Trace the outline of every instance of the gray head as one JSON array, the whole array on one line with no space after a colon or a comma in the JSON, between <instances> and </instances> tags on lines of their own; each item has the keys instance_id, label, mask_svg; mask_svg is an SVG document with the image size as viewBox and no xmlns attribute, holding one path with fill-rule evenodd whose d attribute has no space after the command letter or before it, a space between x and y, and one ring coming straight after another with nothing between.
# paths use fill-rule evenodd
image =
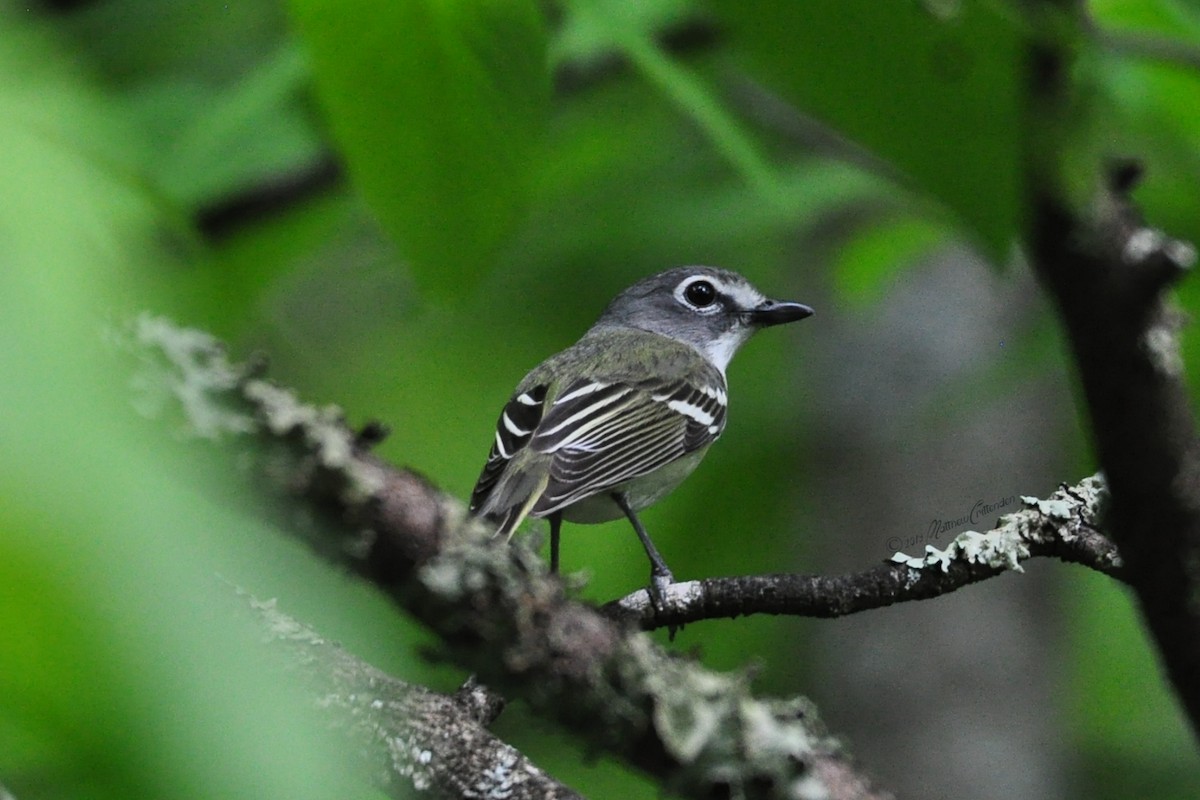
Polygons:
<instances>
[{"instance_id":1,"label":"gray head","mask_svg":"<svg viewBox=\"0 0 1200 800\"><path fill-rule=\"evenodd\" d=\"M803 319L813 314L813 309L799 303L769 299L738 273L699 265L672 269L643 279L620 293L607 307L593 328L631 327L659 334L686 343L699 351L722 372L739 347L758 329Z\"/></svg>"}]
</instances>

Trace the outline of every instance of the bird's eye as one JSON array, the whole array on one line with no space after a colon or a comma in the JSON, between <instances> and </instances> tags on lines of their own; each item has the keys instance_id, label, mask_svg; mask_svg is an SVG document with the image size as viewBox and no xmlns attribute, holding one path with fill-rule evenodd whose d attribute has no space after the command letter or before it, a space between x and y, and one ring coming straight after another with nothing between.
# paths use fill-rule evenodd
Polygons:
<instances>
[{"instance_id":1,"label":"bird's eye","mask_svg":"<svg viewBox=\"0 0 1200 800\"><path fill-rule=\"evenodd\" d=\"M688 285L684 291L684 296L688 303L697 308L703 308L712 304L716 299L717 293L713 284L705 280L699 280Z\"/></svg>"}]
</instances>

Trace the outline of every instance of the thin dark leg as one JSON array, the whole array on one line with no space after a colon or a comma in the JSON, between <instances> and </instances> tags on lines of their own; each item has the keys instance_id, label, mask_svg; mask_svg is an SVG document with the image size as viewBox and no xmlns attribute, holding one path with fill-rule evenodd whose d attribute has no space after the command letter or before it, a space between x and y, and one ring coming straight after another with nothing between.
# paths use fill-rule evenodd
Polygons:
<instances>
[{"instance_id":1,"label":"thin dark leg","mask_svg":"<svg viewBox=\"0 0 1200 800\"><path fill-rule=\"evenodd\" d=\"M551 574L557 574L559 569L560 537L560 533L562 518L561 512L556 512L548 517L550 525L550 570Z\"/></svg>"},{"instance_id":2,"label":"thin dark leg","mask_svg":"<svg viewBox=\"0 0 1200 800\"><path fill-rule=\"evenodd\" d=\"M651 573L652 583L656 585L661 584L669 585L674 582L672 572L667 566L638 518L622 494L614 493L610 496L632 524L651 562Z\"/></svg>"},{"instance_id":3,"label":"thin dark leg","mask_svg":"<svg viewBox=\"0 0 1200 800\"><path fill-rule=\"evenodd\" d=\"M625 495L612 492L611 497L632 524L651 562L651 579L647 590L656 615L663 613L666 607L664 602L667 591L674 582L673 574L657 550L644 527L629 504ZM668 629L669 638L673 641L677 631L683 627L669 624Z\"/></svg>"}]
</instances>

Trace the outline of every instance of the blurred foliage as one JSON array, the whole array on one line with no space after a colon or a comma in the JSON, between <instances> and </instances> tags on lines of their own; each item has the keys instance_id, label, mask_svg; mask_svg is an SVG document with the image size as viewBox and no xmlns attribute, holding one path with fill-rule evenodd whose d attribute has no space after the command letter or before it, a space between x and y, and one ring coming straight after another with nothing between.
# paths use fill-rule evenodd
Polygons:
<instances>
[{"instance_id":1,"label":"blurred foliage","mask_svg":"<svg viewBox=\"0 0 1200 800\"><path fill-rule=\"evenodd\" d=\"M916 190L939 200L962 221L973 240L994 260L1006 258L1021 221L1021 153L1030 130L1023 119L1023 37L1011 18L991 3L964 3L942 23L932 8L922 12L917 3L880 3L873 0L817 0L799 4L782 0L747 5L733 2L719 4L737 47L745 50L752 67L800 107L826 121L900 169Z\"/></svg>"},{"instance_id":2,"label":"blurred foliage","mask_svg":"<svg viewBox=\"0 0 1200 800\"><path fill-rule=\"evenodd\" d=\"M374 207L383 225L396 236L408 263L427 289L456 295L487 271L495 251L521 216L530 193L531 168L549 109L549 78L546 68L546 32L534 0L422 0L404 3L381 3L376 0L295 0L290 4L312 57L315 83L355 182ZM464 236L446 236L451 229L470 233Z\"/></svg>"},{"instance_id":3,"label":"blurred foliage","mask_svg":"<svg viewBox=\"0 0 1200 800\"><path fill-rule=\"evenodd\" d=\"M615 292L635 278L676 263L716 263L742 270L770 293L870 310L913 263L949 241L966 240L1002 264L1023 221L1023 155L1053 121L1026 118L1024 49L1030 30L1009 3L900 0L754 4L572 0L546 19L539 3L502 0L206 3L98 0L55 13L50 5L0 3L0 332L0 445L7 456L0 480L0 781L20 797L371 796L336 770L339 745L308 719L301 688L280 679L218 574L284 606L399 677L450 689L462 676L419 658L429 639L370 592L313 562L302 550L219 500L231 491L207 468L133 421L121 360L99 347L105 325L147 307L226 336L240 353L265 349L279 379L314 399L342 404L353 420L380 417L395 429L381 451L465 497L484 458L498 408L525 369L572 340ZM679 576L776 571L805 564L792 515L804 509L804 435L806 386L794 355L814 328L764 334L731 367L735 415L727 438L677 493L644 517ZM1100 158L1134 153L1150 167L1139 197L1149 218L1176 236L1200 242L1199 13L1185 2L1097 0L1089 5L1102 35L1078 34L1080 102L1070 109L1067 171L1094 176ZM1068 709L1090 797L1120 797L1154 777L1159 797L1181 796L1200 768L1122 595L1099 578L1070 582L1075 657ZM779 693L804 690L803 668L771 657L798 630L796 620L756 619L689 627L675 644L724 669L761 657L760 686ZM501 718L499 732L591 796L652 797L656 790L616 765L594 764L514 707ZM645 560L625 525L569 529L563 567L590 575L584 596L603 600L642 585ZM963 375L962 390L929 398L931 420L972 391L1001 396L1017 370L1032 375L1054 363L1054 328L1039 322L1023 336L1004 374ZM781 98L833 126L845 140L818 136L777 107ZM720 30L705 46L662 49L663 31ZM198 221L230 208L237 223L214 233ZM1186 337L1191 380L1200 373L1197 336ZM304 181L331 168L345 175L335 186ZM746 96L745 75L777 95ZM1198 308L1195 281L1180 291L1185 307ZM1122 785L1104 778L1115 763L1130 777ZM266 187L273 203L238 205Z\"/></svg>"}]
</instances>

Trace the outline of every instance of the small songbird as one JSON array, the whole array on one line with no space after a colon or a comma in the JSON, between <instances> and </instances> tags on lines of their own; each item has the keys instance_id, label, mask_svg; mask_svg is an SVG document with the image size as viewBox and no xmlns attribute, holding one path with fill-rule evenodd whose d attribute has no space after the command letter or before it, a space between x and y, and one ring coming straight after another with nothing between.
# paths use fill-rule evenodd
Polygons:
<instances>
[{"instance_id":1,"label":"small songbird","mask_svg":"<svg viewBox=\"0 0 1200 800\"><path fill-rule=\"evenodd\" d=\"M521 381L499 417L490 453L471 497L470 513L498 524L496 535L509 537L526 517L549 518L551 537L551 571L558 571L561 522L597 523L627 516L651 561L651 592L659 596L674 578L635 513L663 498L689 475L725 428L727 399L726 367L739 347L759 328L805 319L814 312L806 305L767 298L738 273L708 267L692 266L673 269L643 279L619 294L577 343L542 362Z\"/></svg>"}]
</instances>

